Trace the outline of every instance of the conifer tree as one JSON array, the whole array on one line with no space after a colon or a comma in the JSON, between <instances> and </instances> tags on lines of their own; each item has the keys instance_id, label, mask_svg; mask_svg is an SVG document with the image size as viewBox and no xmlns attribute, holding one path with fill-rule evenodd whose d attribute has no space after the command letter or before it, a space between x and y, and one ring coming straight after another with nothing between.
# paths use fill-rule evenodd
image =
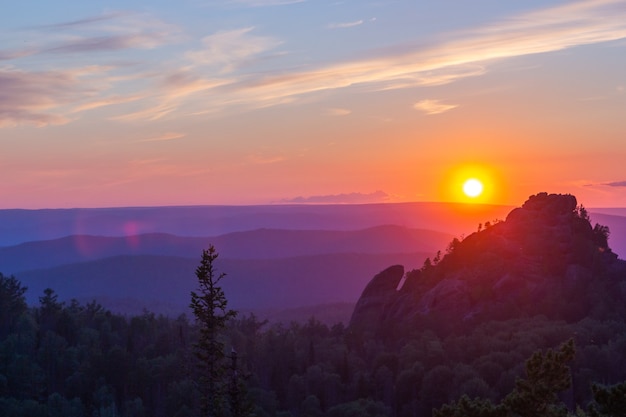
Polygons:
<instances>
[{"instance_id":1,"label":"conifer tree","mask_svg":"<svg viewBox=\"0 0 626 417\"><path fill-rule=\"evenodd\" d=\"M210 417L220 417L224 415L227 406L228 382L228 370L229 366L224 349L224 344L220 339L221 333L225 328L228 320L236 316L236 312L227 308L227 300L223 291L219 284L224 277L224 273L218 274L213 264L219 255L212 244L208 249L203 250L201 262L196 271L196 276L198 280L198 290L191 292L191 307L199 327L199 341L194 345L196 357L199 361L199 367L201 374L199 382L203 400L202 406L204 415Z\"/></svg>"},{"instance_id":2,"label":"conifer tree","mask_svg":"<svg viewBox=\"0 0 626 417\"><path fill-rule=\"evenodd\" d=\"M592 389L594 400L589 409L589 416L594 417L622 417L626 416L626 381L612 386L604 386L596 384L592 384Z\"/></svg>"},{"instance_id":3,"label":"conifer tree","mask_svg":"<svg viewBox=\"0 0 626 417\"><path fill-rule=\"evenodd\" d=\"M561 345L556 351L550 349L545 353L537 350L526 363L526 370L527 378L517 380L515 389L502 400L501 404L493 404L490 400L477 398L471 399L466 396L461 397L459 401L444 405L439 409L433 410L433 417L567 417L567 407L557 398L559 393L569 388L571 384L571 373L567 364L574 359L575 351L574 341L570 340Z\"/></svg>"}]
</instances>

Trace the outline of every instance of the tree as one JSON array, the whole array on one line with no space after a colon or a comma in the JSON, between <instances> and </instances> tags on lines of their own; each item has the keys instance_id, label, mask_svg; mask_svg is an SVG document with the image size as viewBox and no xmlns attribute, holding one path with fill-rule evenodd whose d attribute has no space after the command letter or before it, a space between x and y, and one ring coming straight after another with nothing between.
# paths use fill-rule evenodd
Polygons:
<instances>
[{"instance_id":1,"label":"tree","mask_svg":"<svg viewBox=\"0 0 626 417\"><path fill-rule=\"evenodd\" d=\"M590 405L589 414L592 417L626 417L626 382L624 382L611 386L604 386L596 384L591 385L594 398L594 402Z\"/></svg>"},{"instance_id":2,"label":"tree","mask_svg":"<svg viewBox=\"0 0 626 417\"><path fill-rule=\"evenodd\" d=\"M203 250L201 261L195 272L198 280L198 291L191 291L191 301L190 305L199 326L199 341L194 345L196 357L198 358L201 375L199 382L203 400L202 404L203 412L206 416L223 416L225 411L228 382L227 373L229 369L224 350L224 344L219 337L225 328L228 320L236 317L236 312L227 308L227 300L219 283L225 277L225 273L217 274L214 263L218 256L215 248L212 244L208 249Z\"/></svg>"},{"instance_id":3,"label":"tree","mask_svg":"<svg viewBox=\"0 0 626 417\"><path fill-rule=\"evenodd\" d=\"M533 417L537 416L548 417L564 417L568 414L566 407L559 399L557 395L571 386L571 377L570 370L567 364L574 358L575 352L574 342L571 338L556 351L548 350L545 354L540 351L534 353L526 363L525 370L528 378L517 380L516 387L501 403L496 405L487 400L478 398L472 399L464 395L458 402L443 406L437 410L433 410L433 417Z\"/></svg>"},{"instance_id":4,"label":"tree","mask_svg":"<svg viewBox=\"0 0 626 417\"><path fill-rule=\"evenodd\" d=\"M559 400L557 394L571 387L571 375L568 363L573 360L575 353L574 341L572 339L561 345L558 351L548 350L545 354L536 351L526 363L526 369L527 379L518 380L514 391L505 398L503 403L517 415L524 417L532 417L538 415L549 417L565 416L567 411L564 405Z\"/></svg>"},{"instance_id":5,"label":"tree","mask_svg":"<svg viewBox=\"0 0 626 417\"><path fill-rule=\"evenodd\" d=\"M608 249L608 240L610 233L609 227L596 223L593 229L594 242L599 246L597 247L604 249Z\"/></svg>"},{"instance_id":6,"label":"tree","mask_svg":"<svg viewBox=\"0 0 626 417\"><path fill-rule=\"evenodd\" d=\"M15 277L11 276L7 277L0 273L0 340L4 339L7 335L13 331L20 315L27 311L27 306L24 294L27 290Z\"/></svg>"}]
</instances>

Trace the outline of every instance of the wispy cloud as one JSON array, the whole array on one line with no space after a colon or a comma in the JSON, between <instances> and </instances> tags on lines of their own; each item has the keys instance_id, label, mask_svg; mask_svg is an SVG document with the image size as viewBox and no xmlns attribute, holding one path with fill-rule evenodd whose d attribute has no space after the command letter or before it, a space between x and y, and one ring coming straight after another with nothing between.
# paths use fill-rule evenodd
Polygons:
<instances>
[{"instance_id":1,"label":"wispy cloud","mask_svg":"<svg viewBox=\"0 0 626 417\"><path fill-rule=\"evenodd\" d=\"M290 199L284 199L280 202L287 203L298 203L321 204L359 204L379 202L383 202L389 200L389 194L379 190L371 193L363 193L357 192L328 195L323 195L304 197L302 196Z\"/></svg>"},{"instance_id":2,"label":"wispy cloud","mask_svg":"<svg viewBox=\"0 0 626 417\"><path fill-rule=\"evenodd\" d=\"M626 187L626 181L615 181L617 182L612 182L601 184L604 185L614 187Z\"/></svg>"},{"instance_id":3,"label":"wispy cloud","mask_svg":"<svg viewBox=\"0 0 626 417\"><path fill-rule=\"evenodd\" d=\"M351 114L352 112L351 110L343 108L329 108L326 110L328 115L333 116L345 116Z\"/></svg>"},{"instance_id":4,"label":"wispy cloud","mask_svg":"<svg viewBox=\"0 0 626 417\"><path fill-rule=\"evenodd\" d=\"M134 71L134 76L128 76L121 59L117 59L118 64L111 65L111 54L105 54L99 65L98 57L90 58L91 65L84 67L76 67L76 55L107 52L118 54L128 51L149 49L179 41L179 32L176 27L144 14L121 12L100 15L56 24L26 28L19 33L30 46L25 49L6 49L0 52L0 60L13 61L12 65L0 67L0 127L23 125L42 126L65 123L77 118L79 112L138 101L151 95L141 89L145 80L137 80L136 65L128 65L127 71ZM23 68L32 68L32 57L46 54L46 67L51 69L44 71L20 69L20 63L26 62ZM127 81L134 81L133 86Z\"/></svg>"},{"instance_id":5,"label":"wispy cloud","mask_svg":"<svg viewBox=\"0 0 626 417\"><path fill-rule=\"evenodd\" d=\"M328 28L333 29L349 28L361 25L365 22L362 20L358 20L356 21L340 23L332 23L328 25Z\"/></svg>"},{"instance_id":6,"label":"wispy cloud","mask_svg":"<svg viewBox=\"0 0 626 417\"><path fill-rule=\"evenodd\" d=\"M400 88L449 83L462 78L484 74L491 61L533 54L557 51L572 47L626 38L626 11L621 0L604 0L602 1L573 3L529 13L470 31L452 34L448 41L426 48L416 48L363 60L350 61L300 72L289 72L242 83L238 91L250 100L276 100L280 97L293 96L327 90L346 88L358 85L377 89Z\"/></svg>"},{"instance_id":7,"label":"wispy cloud","mask_svg":"<svg viewBox=\"0 0 626 417\"><path fill-rule=\"evenodd\" d=\"M204 38L202 42L204 47L202 49L189 52L185 55L196 65L211 66L219 67L222 72L230 72L236 69L244 63L259 55L280 45L281 41L270 37L253 35L253 27L248 27L226 31L220 31Z\"/></svg>"},{"instance_id":8,"label":"wispy cloud","mask_svg":"<svg viewBox=\"0 0 626 417\"><path fill-rule=\"evenodd\" d=\"M425 99L415 103L413 107L417 110L422 111L429 115L441 114L448 111L458 107L458 105L446 104L438 100Z\"/></svg>"},{"instance_id":9,"label":"wispy cloud","mask_svg":"<svg viewBox=\"0 0 626 417\"><path fill-rule=\"evenodd\" d=\"M106 36L100 36L74 40L65 42L57 46L51 47L41 52L48 53L59 53L63 54L92 52L113 51L138 48L152 48L160 44L161 42L158 36L139 34L128 34L130 35Z\"/></svg>"},{"instance_id":10,"label":"wispy cloud","mask_svg":"<svg viewBox=\"0 0 626 417\"><path fill-rule=\"evenodd\" d=\"M569 3L517 16L467 31L441 35L439 43L372 52L372 57L317 66L289 61L289 69L263 71L255 64L274 55L282 40L270 36L258 35L253 26L216 32L204 38L201 45L163 62L150 78L124 84L112 77L113 69L86 77L73 72L77 69L60 66L58 70L39 72L0 67L0 126L11 126L24 123L40 125L66 123L73 112L133 102L133 108L116 118L120 120L155 120L181 110L189 114L202 114L236 106L255 108L293 102L304 96L312 97L314 93L353 88L371 91L439 85L485 74L493 61L534 54L558 51L577 46L626 39L626 11L623 0L600 0ZM33 49L8 48L0 51L0 59L19 62L20 57L44 53L53 60L62 60L65 65L74 64L76 55L99 52L94 57L160 47L180 40L182 36L179 28L142 14L111 13L33 29L47 32L47 37L38 32ZM417 109L433 114L452 109L453 105L425 99L415 105ZM293 4L298 0L237 0L238 4L257 7ZM337 28L359 25L361 21L335 24Z\"/></svg>"},{"instance_id":11,"label":"wispy cloud","mask_svg":"<svg viewBox=\"0 0 626 417\"><path fill-rule=\"evenodd\" d=\"M0 68L0 127L12 127L20 125L31 125L40 126L64 124L71 120L61 111L61 107L69 105L90 96L94 92L81 83L79 75L72 71L50 71L30 72L7 68Z\"/></svg>"},{"instance_id":12,"label":"wispy cloud","mask_svg":"<svg viewBox=\"0 0 626 417\"><path fill-rule=\"evenodd\" d=\"M20 58L26 57L37 53L37 50L30 48L22 48L20 49L14 49L0 50L0 61L5 61L14 60Z\"/></svg>"},{"instance_id":13,"label":"wispy cloud","mask_svg":"<svg viewBox=\"0 0 626 417\"><path fill-rule=\"evenodd\" d=\"M104 21L110 21L119 17L129 15L129 13L119 12L111 12L96 16L92 16L81 19L54 24L46 25L42 25L34 27L36 29L49 29L54 30L91 25L95 23L100 23Z\"/></svg>"},{"instance_id":14,"label":"wispy cloud","mask_svg":"<svg viewBox=\"0 0 626 417\"><path fill-rule=\"evenodd\" d=\"M77 112L85 111L113 105L127 103L143 99L145 97L141 95L132 95L128 96L118 95L114 95L106 97L100 98L95 100L86 102L86 103L79 105L74 108L74 111Z\"/></svg>"},{"instance_id":15,"label":"wispy cloud","mask_svg":"<svg viewBox=\"0 0 626 417\"><path fill-rule=\"evenodd\" d=\"M160 119L170 114L178 109L187 102L193 99L194 95L205 93L219 87L229 84L231 80L218 78L214 79L202 78L190 70L185 69L174 71L161 77L153 87L153 92L146 97L144 101L150 102L151 104L138 110L125 113L111 118L114 120L127 121L145 120L152 121Z\"/></svg>"},{"instance_id":16,"label":"wispy cloud","mask_svg":"<svg viewBox=\"0 0 626 417\"><path fill-rule=\"evenodd\" d=\"M161 142L175 140L184 138L187 134L176 132L166 132L162 134L152 137L141 139L136 142Z\"/></svg>"},{"instance_id":17,"label":"wispy cloud","mask_svg":"<svg viewBox=\"0 0 626 417\"><path fill-rule=\"evenodd\" d=\"M180 40L180 31L177 27L145 14L116 12L67 22L30 28L35 42L39 45L36 53L59 54L69 54L112 51L118 51L126 49L150 49L158 46L176 42Z\"/></svg>"}]
</instances>

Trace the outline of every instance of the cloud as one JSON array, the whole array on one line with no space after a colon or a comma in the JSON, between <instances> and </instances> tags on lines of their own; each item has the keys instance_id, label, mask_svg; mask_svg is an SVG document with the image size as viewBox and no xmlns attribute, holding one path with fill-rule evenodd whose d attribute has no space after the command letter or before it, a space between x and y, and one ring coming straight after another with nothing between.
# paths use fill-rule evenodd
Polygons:
<instances>
[{"instance_id":1,"label":"cloud","mask_svg":"<svg viewBox=\"0 0 626 417\"><path fill-rule=\"evenodd\" d=\"M0 51L0 61L6 61L21 58L35 54L37 51L34 49L22 48L24 49L17 49Z\"/></svg>"},{"instance_id":2,"label":"cloud","mask_svg":"<svg viewBox=\"0 0 626 417\"><path fill-rule=\"evenodd\" d=\"M71 120L60 111L61 107L69 105L91 95L93 91L82 84L76 72L68 71L50 71L30 72L7 68L0 68L0 127L12 127L20 125L31 125L40 126L64 124Z\"/></svg>"},{"instance_id":3,"label":"cloud","mask_svg":"<svg viewBox=\"0 0 626 417\"><path fill-rule=\"evenodd\" d=\"M51 47L41 52L48 53L63 53L61 54L91 52L114 51L126 49L148 49L159 45L162 41L159 36L139 34L129 34L131 35L107 36L100 36L84 38L62 43L61 45Z\"/></svg>"},{"instance_id":4,"label":"cloud","mask_svg":"<svg viewBox=\"0 0 626 417\"><path fill-rule=\"evenodd\" d=\"M141 95L121 96L123 95L114 95L110 96L101 98L76 106L73 111L78 112L91 110L107 106L132 102L145 98Z\"/></svg>"},{"instance_id":5,"label":"cloud","mask_svg":"<svg viewBox=\"0 0 626 417\"><path fill-rule=\"evenodd\" d=\"M443 103L438 100L433 100L425 99L427 100L422 100L414 104L414 109L422 111L429 115L441 114L448 111L458 107L458 105L452 105Z\"/></svg>"},{"instance_id":6,"label":"cloud","mask_svg":"<svg viewBox=\"0 0 626 417\"><path fill-rule=\"evenodd\" d=\"M178 28L144 14L111 13L34 29L33 48L26 50L8 46L0 52L0 59L19 61L20 57L45 53L50 70L40 72L0 69L0 126L10 126L23 123L40 125L66 123L74 107L77 111L134 102L134 108L115 118L119 120L155 120L179 111L195 114L210 113L238 106L257 108L293 102L305 96L321 92L354 88L371 91L441 85L486 74L492 62L521 56L558 51L573 47L617 40L626 38L626 11L623 0L600 0L570 3L523 14L470 30L440 35L441 42L372 51L370 57L327 64L292 65L284 70L263 71L253 65L275 54L269 53L282 44L280 39L255 34L253 26L213 33L202 40L202 45L171 60L163 60L149 77L122 84L123 71L119 68L99 72L89 76L77 75L66 65L75 65L75 56L98 52L110 62L111 54L154 48L180 41L181 36ZM237 4L255 7L284 5L299 2L292 0L236 0ZM431 114L450 109L452 105L431 100L417 103L416 108ZM357 21L335 24L340 26L362 24ZM137 65L146 65L137 53Z\"/></svg>"},{"instance_id":7,"label":"cloud","mask_svg":"<svg viewBox=\"0 0 626 417\"><path fill-rule=\"evenodd\" d=\"M180 40L179 30L176 26L165 23L146 14L118 12L89 17L83 19L49 25L45 25L28 28L21 35L24 41L36 45L27 50L17 50L0 53L0 57L13 59L36 54L44 54L67 55L95 52L118 51L128 49L151 49L158 46L176 42Z\"/></svg>"},{"instance_id":8,"label":"cloud","mask_svg":"<svg viewBox=\"0 0 626 417\"><path fill-rule=\"evenodd\" d=\"M221 78L211 79L203 78L188 70L179 70L168 74L161 80L161 86L166 92L165 96L169 98L183 97L191 95L198 92L204 91L228 84L230 81L227 79L219 79Z\"/></svg>"},{"instance_id":9,"label":"cloud","mask_svg":"<svg viewBox=\"0 0 626 417\"><path fill-rule=\"evenodd\" d=\"M139 110L125 113L111 118L113 120L126 121L147 120L151 121L158 120L172 113L193 99L192 96L209 91L228 84L231 81L227 79L205 79L186 69L171 72L161 77L153 89L153 93L144 98L152 104Z\"/></svg>"},{"instance_id":10,"label":"cloud","mask_svg":"<svg viewBox=\"0 0 626 417\"><path fill-rule=\"evenodd\" d=\"M136 142L159 142L175 140L180 139L186 137L186 134L177 132L166 132L162 134L157 136L156 136L139 140Z\"/></svg>"},{"instance_id":11,"label":"cloud","mask_svg":"<svg viewBox=\"0 0 626 417\"><path fill-rule=\"evenodd\" d=\"M601 184L604 185L614 187L626 187L626 181L618 181L614 182L607 183Z\"/></svg>"},{"instance_id":12,"label":"cloud","mask_svg":"<svg viewBox=\"0 0 626 417\"><path fill-rule=\"evenodd\" d=\"M31 45L28 49L8 48L0 52L0 60L14 60L14 65L0 67L0 127L11 127L19 125L29 125L42 126L68 123L79 112L137 101L150 96L151 91L140 91L148 83L136 75L136 69L139 63L125 64L118 58L115 65L111 65L111 54L105 54L106 65L99 65L96 57L87 58L94 64L84 67L76 67L76 55L107 52L118 54L128 50L149 49L177 41L179 37L177 28L147 15L135 13L111 13L52 25L25 28L20 31L20 43ZM46 71L19 69L21 58L37 56L45 56Z\"/></svg>"},{"instance_id":13,"label":"cloud","mask_svg":"<svg viewBox=\"0 0 626 417\"><path fill-rule=\"evenodd\" d=\"M345 204L359 204L379 202L383 202L389 200L389 195L381 190L370 193L362 193L356 192L331 195L324 195L304 197L300 196L292 199L286 199L280 201L284 203L300 203Z\"/></svg>"},{"instance_id":14,"label":"cloud","mask_svg":"<svg viewBox=\"0 0 626 417\"><path fill-rule=\"evenodd\" d=\"M328 28L333 29L349 28L361 25L365 22L363 20L359 20L357 21L341 23L332 23L328 25Z\"/></svg>"},{"instance_id":15,"label":"cloud","mask_svg":"<svg viewBox=\"0 0 626 417\"><path fill-rule=\"evenodd\" d=\"M189 52L185 55L195 64L198 65L219 67L222 72L230 72L236 69L241 65L254 57L259 55L280 45L282 42L274 38L254 35L250 33L254 28L249 27L226 31L220 31L204 38L203 41L204 49Z\"/></svg>"},{"instance_id":16,"label":"cloud","mask_svg":"<svg viewBox=\"0 0 626 417\"><path fill-rule=\"evenodd\" d=\"M71 27L83 26L90 25L94 23L98 23L104 21L109 21L122 16L128 15L128 13L116 12L107 13L97 16L93 16L85 18L56 24L46 25L41 25L34 28L37 29L51 29L56 30Z\"/></svg>"},{"instance_id":17,"label":"cloud","mask_svg":"<svg viewBox=\"0 0 626 417\"><path fill-rule=\"evenodd\" d=\"M352 112L351 110L342 108L328 108L327 110L327 114L331 116L345 116L351 114Z\"/></svg>"},{"instance_id":18,"label":"cloud","mask_svg":"<svg viewBox=\"0 0 626 417\"><path fill-rule=\"evenodd\" d=\"M525 14L472 30L448 35L448 40L428 47L411 48L386 54L380 54L368 59L349 61L298 72L288 72L240 82L238 92L243 98L252 101L277 101L281 98L357 86L365 86L373 90L383 90L393 88L402 88L449 83L460 79L484 74L488 65L494 61L527 55L558 51L576 46L610 41L626 38L626 11L621 0L604 0L603 1L568 4Z\"/></svg>"}]
</instances>

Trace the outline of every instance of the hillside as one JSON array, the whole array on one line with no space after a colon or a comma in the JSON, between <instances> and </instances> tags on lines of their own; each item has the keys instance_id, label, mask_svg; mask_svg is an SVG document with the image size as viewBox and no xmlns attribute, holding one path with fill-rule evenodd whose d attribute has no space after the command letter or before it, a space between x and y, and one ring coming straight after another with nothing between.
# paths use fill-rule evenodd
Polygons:
<instances>
[{"instance_id":1,"label":"hillside","mask_svg":"<svg viewBox=\"0 0 626 417\"><path fill-rule=\"evenodd\" d=\"M355 303L363 286L371 276L391 263L401 262L417 266L431 253L406 253L402 254L335 254L313 255L280 259L233 259L220 257L217 263L219 270L228 273L222 285L232 308L256 313L268 317L281 310L332 303ZM39 270L23 271L16 275L28 289L26 296L29 304L36 305L45 288L53 288L61 300L76 299L84 303L94 299L113 311L138 315L144 308L157 313L165 313L175 316L188 310L191 292L197 284L194 272L198 264L198 259L168 256L142 255L122 255L92 261L65 265Z\"/></svg>"},{"instance_id":2,"label":"hillside","mask_svg":"<svg viewBox=\"0 0 626 417\"><path fill-rule=\"evenodd\" d=\"M141 235L164 234L182 237L212 237L225 235L235 232L247 232L261 229L290 230L356 231L384 225L395 225L413 229L431 230L454 236L467 235L475 231L478 224L504 218L513 207L492 205L419 202L415 203L365 204L355 205L293 205L162 207L69 209L27 210L0 210L0 247L10 247L29 242L58 240L70 236L121 237L128 238ZM608 226L613 231L612 246L617 253L626 253L626 209L588 209L592 220Z\"/></svg>"},{"instance_id":3,"label":"hillside","mask_svg":"<svg viewBox=\"0 0 626 417\"><path fill-rule=\"evenodd\" d=\"M314 255L345 253L361 253L365 254L419 252L433 253L442 245L451 239L451 235L430 230L414 229L390 225L386 225L359 230L349 231L260 229L243 232L235 232L218 236L196 237L184 237L161 233L156 233L118 237L75 235L57 239L31 242L0 248L0 271L7 273L19 273L25 270L42 269L124 255L148 255L171 256L198 259L203 249L212 244L218 249L222 257L234 259L275 259Z\"/></svg>"},{"instance_id":4,"label":"hillside","mask_svg":"<svg viewBox=\"0 0 626 417\"><path fill-rule=\"evenodd\" d=\"M269 317L284 312L285 317L302 316L298 312L286 310L333 303L354 304L367 279L391 263L403 262L416 267L452 237L444 233L387 225L358 230L295 230L261 229L209 237L183 237L160 233L115 237L76 235L57 239L24 243L0 249L0 271L17 276L28 289L27 297L30 305L36 305L44 289L53 288L62 300L77 299L84 302L94 299L115 312L138 314L144 309L175 316L188 310L190 292L196 284L195 272L202 249L211 244L219 248L220 258L217 266L228 275L224 287L232 306L243 311L254 311ZM335 317L339 321L347 321L350 313L344 305Z\"/></svg>"},{"instance_id":5,"label":"hillside","mask_svg":"<svg viewBox=\"0 0 626 417\"><path fill-rule=\"evenodd\" d=\"M502 217L511 207L490 205L473 205L449 203L398 203L394 204L234 206L150 207L124 208L62 209L34 210L0 210L0 246L10 246L32 241L51 240L74 235L83 235L115 237L159 233L188 237L218 236L234 232L242 232L260 229L307 230L337 230L341 231L358 230L384 225L395 225L416 229L426 229L456 235L473 231L479 222Z\"/></svg>"},{"instance_id":6,"label":"hillside","mask_svg":"<svg viewBox=\"0 0 626 417\"><path fill-rule=\"evenodd\" d=\"M461 240L453 240L442 258L426 262L422 268L409 271L405 276L402 265L391 267L377 275L367 286L357 304L351 320L352 327L385 330L410 327L412 323L427 321L440 330L496 319L507 319L541 314L551 319L573 322L585 317L604 318L625 318L626 314L622 301L626 295L626 261L619 260L608 244L608 228L597 224L592 227L588 214L577 202L575 196L541 193L529 198L522 207L512 210L504 221L496 223Z\"/></svg>"}]
</instances>

